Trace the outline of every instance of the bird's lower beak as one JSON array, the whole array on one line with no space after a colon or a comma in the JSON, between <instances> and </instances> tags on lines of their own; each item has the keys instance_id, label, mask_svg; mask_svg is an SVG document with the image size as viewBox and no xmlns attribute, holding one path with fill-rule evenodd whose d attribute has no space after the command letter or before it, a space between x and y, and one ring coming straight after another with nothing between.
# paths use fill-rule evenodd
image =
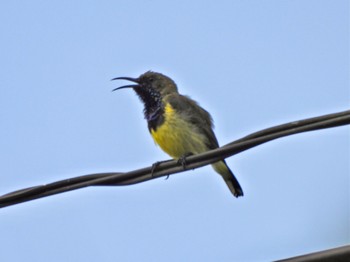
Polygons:
<instances>
[{"instance_id":1,"label":"bird's lower beak","mask_svg":"<svg viewBox=\"0 0 350 262\"><path fill-rule=\"evenodd\" d=\"M129 88L135 88L140 86L138 85L124 85L126 86L122 86L114 89L111 91L115 91L120 89Z\"/></svg>"}]
</instances>

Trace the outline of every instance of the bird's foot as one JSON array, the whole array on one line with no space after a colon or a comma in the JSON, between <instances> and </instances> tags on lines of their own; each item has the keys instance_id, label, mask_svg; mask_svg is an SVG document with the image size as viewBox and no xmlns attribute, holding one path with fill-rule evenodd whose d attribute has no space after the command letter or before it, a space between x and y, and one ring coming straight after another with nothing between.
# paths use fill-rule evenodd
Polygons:
<instances>
[{"instance_id":1,"label":"bird's foot","mask_svg":"<svg viewBox=\"0 0 350 262\"><path fill-rule=\"evenodd\" d=\"M187 162L186 158L189 156L193 155L192 153L188 153L182 156L178 159L177 163L182 165L183 169L186 169Z\"/></svg>"},{"instance_id":2,"label":"bird's foot","mask_svg":"<svg viewBox=\"0 0 350 262\"><path fill-rule=\"evenodd\" d=\"M166 161L158 161L152 164L151 174L152 178L155 178L154 173L155 172L157 167L161 164L167 162L169 162L169 160L164 160ZM167 180L169 177L169 175L167 175L165 179Z\"/></svg>"}]
</instances>

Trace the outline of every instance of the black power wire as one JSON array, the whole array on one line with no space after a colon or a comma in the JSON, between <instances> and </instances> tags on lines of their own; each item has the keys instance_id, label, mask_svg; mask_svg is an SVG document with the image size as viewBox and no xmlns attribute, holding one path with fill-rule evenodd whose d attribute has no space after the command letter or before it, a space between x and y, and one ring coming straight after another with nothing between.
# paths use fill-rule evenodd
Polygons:
<instances>
[{"instance_id":1,"label":"black power wire","mask_svg":"<svg viewBox=\"0 0 350 262\"><path fill-rule=\"evenodd\" d=\"M171 160L159 163L152 174L153 166L148 167L124 173L115 172L91 174L67 179L55 182L49 184L36 186L19 190L0 196L0 208L17 204L24 202L90 186L114 186L129 185L146 181L160 177L169 175L204 166L215 162L272 140L283 137L299 133L341 126L350 124L350 110L342 112L296 121L280 125L259 131L232 142L224 146L201 154L190 156L186 158L186 167L180 166L176 160Z\"/></svg>"}]
</instances>

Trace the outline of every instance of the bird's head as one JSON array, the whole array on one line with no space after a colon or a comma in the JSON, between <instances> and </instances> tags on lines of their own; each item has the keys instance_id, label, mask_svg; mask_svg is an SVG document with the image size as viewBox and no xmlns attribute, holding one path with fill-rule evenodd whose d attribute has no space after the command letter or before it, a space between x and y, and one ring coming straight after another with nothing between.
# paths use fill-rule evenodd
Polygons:
<instances>
[{"instance_id":1,"label":"bird's head","mask_svg":"<svg viewBox=\"0 0 350 262\"><path fill-rule=\"evenodd\" d=\"M140 97L143 101L143 97L147 92L150 96L154 93L158 93L162 98L169 94L173 93L177 93L177 87L174 81L168 77L160 73L149 71L136 78L126 77L119 77L111 79L113 80L127 80L135 83L136 84L123 86L113 89L113 91L118 90L124 88L133 88L134 90Z\"/></svg>"},{"instance_id":2,"label":"bird's head","mask_svg":"<svg viewBox=\"0 0 350 262\"><path fill-rule=\"evenodd\" d=\"M163 98L168 95L172 93L177 93L177 87L174 81L168 77L162 74L150 71L148 71L137 78L125 77L119 77L111 79L113 80L127 80L135 83L136 84L127 85L116 88L111 91L127 88L132 88L140 98L144 105L144 110L146 119L150 119L154 117L154 114L160 112L159 110L163 108Z\"/></svg>"}]
</instances>

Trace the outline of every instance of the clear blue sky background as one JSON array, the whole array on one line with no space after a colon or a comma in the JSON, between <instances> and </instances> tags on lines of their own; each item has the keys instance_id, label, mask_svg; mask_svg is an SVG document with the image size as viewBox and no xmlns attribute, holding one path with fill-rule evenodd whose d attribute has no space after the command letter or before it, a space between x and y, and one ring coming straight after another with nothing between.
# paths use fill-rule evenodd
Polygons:
<instances>
[{"instance_id":1,"label":"clear blue sky background","mask_svg":"<svg viewBox=\"0 0 350 262\"><path fill-rule=\"evenodd\" d=\"M0 100L0 194L27 187L96 172L134 170L168 158L152 141L142 114L142 105L130 89L111 94L112 89L126 82L110 82L112 77L123 76L135 77L148 70L160 71L170 76L177 82L180 92L189 95L211 112L216 124L216 134L222 145L260 129L296 120L349 109L349 2L345 0L247 1L145 1L1 1L0 6L1 49L0 70L1 95ZM227 159L229 165L237 176L245 192L244 198L234 199L220 177L209 167L135 185L119 188L87 188L5 208L0 210L0 261L269 261L340 246L350 242L349 126L291 136L268 143Z\"/></svg>"}]
</instances>

